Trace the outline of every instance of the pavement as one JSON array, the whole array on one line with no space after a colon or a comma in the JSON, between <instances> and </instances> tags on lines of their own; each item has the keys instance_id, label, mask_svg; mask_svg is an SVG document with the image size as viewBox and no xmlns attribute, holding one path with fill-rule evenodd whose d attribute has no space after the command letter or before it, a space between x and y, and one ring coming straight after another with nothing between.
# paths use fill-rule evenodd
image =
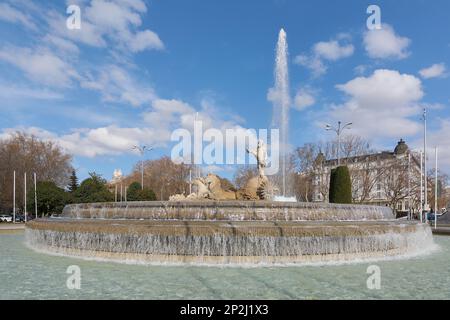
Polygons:
<instances>
[{"instance_id":1,"label":"pavement","mask_svg":"<svg viewBox=\"0 0 450 320\"><path fill-rule=\"evenodd\" d=\"M25 224L23 223L15 223L17 224L9 223L0 223L0 233L13 233L20 232L24 230L25 230Z\"/></svg>"},{"instance_id":2,"label":"pavement","mask_svg":"<svg viewBox=\"0 0 450 320\"><path fill-rule=\"evenodd\" d=\"M446 235L450 236L450 224L439 224L439 222L438 222L436 230L434 227L434 223L431 227L432 231L433 234L440 235Z\"/></svg>"},{"instance_id":3,"label":"pavement","mask_svg":"<svg viewBox=\"0 0 450 320\"><path fill-rule=\"evenodd\" d=\"M438 223L446 224L450 225L450 213L446 213L441 216L438 216Z\"/></svg>"}]
</instances>

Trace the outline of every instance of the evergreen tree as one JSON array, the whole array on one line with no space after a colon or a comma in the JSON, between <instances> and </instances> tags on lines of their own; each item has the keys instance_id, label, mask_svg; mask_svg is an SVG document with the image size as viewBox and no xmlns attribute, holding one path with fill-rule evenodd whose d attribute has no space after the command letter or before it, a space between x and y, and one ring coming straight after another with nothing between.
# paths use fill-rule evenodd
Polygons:
<instances>
[{"instance_id":1,"label":"evergreen tree","mask_svg":"<svg viewBox=\"0 0 450 320\"><path fill-rule=\"evenodd\" d=\"M339 166L331 171L330 179L329 202L334 203L348 204L352 203L352 199L351 180L349 171L347 166Z\"/></svg>"},{"instance_id":2,"label":"evergreen tree","mask_svg":"<svg viewBox=\"0 0 450 320\"><path fill-rule=\"evenodd\" d=\"M70 181L69 186L68 188L70 193L72 193L76 191L78 187L78 177L76 175L76 171L74 170L72 170L72 173L70 177Z\"/></svg>"},{"instance_id":3,"label":"evergreen tree","mask_svg":"<svg viewBox=\"0 0 450 320\"><path fill-rule=\"evenodd\" d=\"M127 200L130 201L152 201L156 200L156 196L154 192L151 189L147 188L142 189L141 184L137 182L134 182L128 187L127 192Z\"/></svg>"},{"instance_id":4,"label":"evergreen tree","mask_svg":"<svg viewBox=\"0 0 450 320\"><path fill-rule=\"evenodd\" d=\"M84 203L105 202L109 202L114 200L114 196L109 190L107 186L107 181L99 175L95 173L90 173L90 178L85 179L80 185L74 193L74 201L78 203Z\"/></svg>"},{"instance_id":5,"label":"evergreen tree","mask_svg":"<svg viewBox=\"0 0 450 320\"><path fill-rule=\"evenodd\" d=\"M37 207L39 216L43 215L48 216L52 214L60 214L66 204L70 203L70 199L69 194L62 189L57 186L54 182L48 181L41 181L37 183L37 188L36 192L37 196ZM27 197L27 203L28 211L34 213L34 209L35 204L34 200L34 189L30 188Z\"/></svg>"}]
</instances>

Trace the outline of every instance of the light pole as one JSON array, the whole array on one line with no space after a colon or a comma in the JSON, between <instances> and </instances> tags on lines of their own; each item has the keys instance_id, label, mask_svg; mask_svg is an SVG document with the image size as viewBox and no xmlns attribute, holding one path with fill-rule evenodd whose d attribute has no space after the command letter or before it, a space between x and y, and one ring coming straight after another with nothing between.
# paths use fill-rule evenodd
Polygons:
<instances>
[{"instance_id":1,"label":"light pole","mask_svg":"<svg viewBox=\"0 0 450 320\"><path fill-rule=\"evenodd\" d=\"M336 132L338 139L337 157L338 163L338 167L340 164L340 136L343 130L346 129L351 129L351 127L352 123L350 122L342 126L342 122L338 120L338 124L337 128L334 127L328 124L326 125L325 129L328 131L332 130L332 131Z\"/></svg>"},{"instance_id":2,"label":"light pole","mask_svg":"<svg viewBox=\"0 0 450 320\"><path fill-rule=\"evenodd\" d=\"M154 148L143 145L144 146L135 146L134 145L133 150L138 150L141 155L142 159L141 160L141 188L143 191L144 187L144 155L146 151L150 151Z\"/></svg>"},{"instance_id":3,"label":"light pole","mask_svg":"<svg viewBox=\"0 0 450 320\"><path fill-rule=\"evenodd\" d=\"M24 219L26 223L27 221L27 175L25 171L24 176Z\"/></svg>"},{"instance_id":4,"label":"light pole","mask_svg":"<svg viewBox=\"0 0 450 320\"><path fill-rule=\"evenodd\" d=\"M423 194L424 196L423 191L423 153L424 152L420 151L420 207L419 212L420 210L419 216L420 214L420 218L421 224L423 221Z\"/></svg>"},{"instance_id":5,"label":"light pole","mask_svg":"<svg viewBox=\"0 0 450 320\"><path fill-rule=\"evenodd\" d=\"M16 172L14 169L13 176L13 222L16 223Z\"/></svg>"},{"instance_id":6,"label":"light pole","mask_svg":"<svg viewBox=\"0 0 450 320\"><path fill-rule=\"evenodd\" d=\"M412 220L411 207L411 154L408 150L408 219L411 220Z\"/></svg>"},{"instance_id":7,"label":"light pole","mask_svg":"<svg viewBox=\"0 0 450 320\"><path fill-rule=\"evenodd\" d=\"M37 187L36 174L35 172L33 173L34 177L34 195L35 209L35 213L36 219L38 218L37 201Z\"/></svg>"},{"instance_id":8,"label":"light pole","mask_svg":"<svg viewBox=\"0 0 450 320\"><path fill-rule=\"evenodd\" d=\"M438 148L436 145L435 150L435 199L434 218L434 227L436 230L437 226L437 222L438 204Z\"/></svg>"},{"instance_id":9,"label":"light pole","mask_svg":"<svg viewBox=\"0 0 450 320\"><path fill-rule=\"evenodd\" d=\"M423 214L425 214L424 211L426 211L428 207L428 196L427 191L428 193L427 168L427 111L425 107L423 110L424 131L424 182L424 195ZM425 223L426 221L426 214L425 216Z\"/></svg>"}]
</instances>

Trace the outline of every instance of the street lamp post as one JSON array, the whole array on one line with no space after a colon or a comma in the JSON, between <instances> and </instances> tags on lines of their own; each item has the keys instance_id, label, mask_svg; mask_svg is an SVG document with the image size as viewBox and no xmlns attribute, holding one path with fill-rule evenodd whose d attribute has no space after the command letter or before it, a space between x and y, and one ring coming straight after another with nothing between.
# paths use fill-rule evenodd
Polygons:
<instances>
[{"instance_id":1,"label":"street lamp post","mask_svg":"<svg viewBox=\"0 0 450 320\"><path fill-rule=\"evenodd\" d=\"M24 176L24 219L26 223L27 221L27 175L25 171Z\"/></svg>"},{"instance_id":2,"label":"street lamp post","mask_svg":"<svg viewBox=\"0 0 450 320\"><path fill-rule=\"evenodd\" d=\"M411 220L412 220L411 203L411 154L408 150L408 219Z\"/></svg>"},{"instance_id":3,"label":"street lamp post","mask_svg":"<svg viewBox=\"0 0 450 320\"><path fill-rule=\"evenodd\" d=\"M35 172L33 173L34 179L34 194L35 210L35 215L36 219L38 218L37 201L37 187L36 174Z\"/></svg>"},{"instance_id":4,"label":"street lamp post","mask_svg":"<svg viewBox=\"0 0 450 320\"><path fill-rule=\"evenodd\" d=\"M436 230L437 226L437 222L438 206L438 148L436 145L435 150L435 194L434 198L435 196L434 219L434 227Z\"/></svg>"},{"instance_id":5,"label":"street lamp post","mask_svg":"<svg viewBox=\"0 0 450 320\"><path fill-rule=\"evenodd\" d=\"M13 176L13 222L16 223L16 172L14 169Z\"/></svg>"},{"instance_id":6,"label":"street lamp post","mask_svg":"<svg viewBox=\"0 0 450 320\"><path fill-rule=\"evenodd\" d=\"M424 208L423 197L424 196L423 189L423 153L424 152L420 151L420 210L419 208L420 214L419 213L420 217L421 224L423 221L423 212Z\"/></svg>"},{"instance_id":7,"label":"street lamp post","mask_svg":"<svg viewBox=\"0 0 450 320\"><path fill-rule=\"evenodd\" d=\"M337 157L338 163L338 167L340 164L340 136L343 130L346 129L351 129L351 127L352 123L350 122L342 126L342 122L338 120L338 124L337 128L334 127L328 124L327 124L325 128L327 131L331 130L335 132L336 132L338 139Z\"/></svg>"},{"instance_id":8,"label":"street lamp post","mask_svg":"<svg viewBox=\"0 0 450 320\"><path fill-rule=\"evenodd\" d=\"M424 173L424 202L423 207L424 205L422 212L424 212L425 216L424 215L424 220L426 223L426 216L425 211L427 210L428 206L428 190L427 163L427 111L425 107L423 110L424 134L424 164L423 162L424 168L423 167Z\"/></svg>"},{"instance_id":9,"label":"street lamp post","mask_svg":"<svg viewBox=\"0 0 450 320\"><path fill-rule=\"evenodd\" d=\"M134 146L133 148L134 150L138 150L141 155L142 159L141 160L141 188L143 191L144 187L144 155L146 151L150 151L154 148L143 145L145 146Z\"/></svg>"}]
</instances>

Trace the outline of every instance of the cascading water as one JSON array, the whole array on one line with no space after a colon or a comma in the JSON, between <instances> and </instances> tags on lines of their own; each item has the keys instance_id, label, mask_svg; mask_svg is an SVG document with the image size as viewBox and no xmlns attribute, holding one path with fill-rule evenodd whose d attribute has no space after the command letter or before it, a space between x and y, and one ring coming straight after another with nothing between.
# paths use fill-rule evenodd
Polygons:
<instances>
[{"instance_id":1,"label":"cascading water","mask_svg":"<svg viewBox=\"0 0 450 320\"><path fill-rule=\"evenodd\" d=\"M167 202L148 202L76 204L66 206L61 218L37 219L27 223L26 239L29 246L43 252L111 260L122 262L154 263L243 264L272 264L341 261L351 261L355 259L378 258L415 254L433 247L433 239L428 225L410 221L395 221L391 208L374 206L258 201L201 201Z\"/></svg>"},{"instance_id":2,"label":"cascading water","mask_svg":"<svg viewBox=\"0 0 450 320\"><path fill-rule=\"evenodd\" d=\"M275 83L274 88L271 90L270 97L273 103L273 114L272 125L275 127L280 129L280 147L282 186L282 193L283 197L287 197L286 190L286 167L288 139L289 117L290 100L289 87L288 62L288 53L287 38L284 29L280 29L276 50L275 68L274 71Z\"/></svg>"},{"instance_id":3,"label":"cascading water","mask_svg":"<svg viewBox=\"0 0 450 320\"><path fill-rule=\"evenodd\" d=\"M26 238L29 245L38 250L60 254L116 260L129 262L130 260L153 263L183 263L220 264L240 263L267 264L342 261L365 258L378 258L419 253L433 246L432 236L428 226L423 224L409 223L399 224L394 221L387 221L375 223L366 222L306 223L259 222L251 221L229 222L195 221L142 221L84 220L73 222L63 220L50 223L46 221L33 221L31 228L26 229Z\"/></svg>"}]
</instances>

